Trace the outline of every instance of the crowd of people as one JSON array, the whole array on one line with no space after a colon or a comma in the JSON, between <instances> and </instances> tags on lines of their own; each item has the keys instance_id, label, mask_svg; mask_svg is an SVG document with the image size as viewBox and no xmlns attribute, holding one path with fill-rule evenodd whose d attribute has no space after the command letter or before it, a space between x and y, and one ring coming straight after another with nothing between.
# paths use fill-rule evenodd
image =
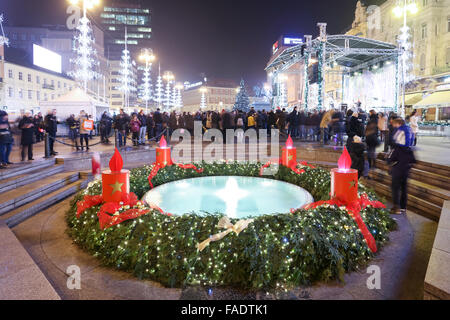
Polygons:
<instances>
[{"instance_id":1,"label":"crowd of people","mask_svg":"<svg viewBox=\"0 0 450 320\"><path fill-rule=\"evenodd\" d=\"M89 150L89 141L95 129L99 132L102 143L109 143L113 130L117 130L119 147L125 146L130 135L133 146L143 145L150 140L158 141L164 133L169 137L177 129L186 129L193 135L195 121L201 121L203 130L216 129L223 131L225 141L227 129L268 129L268 135L274 127L284 134L301 141L319 142L324 145L332 143L343 146L344 141L352 159L352 168L358 170L358 176L369 178L368 172L375 167L376 157L376 149L383 141L388 163L391 167L392 183L392 195L395 213L401 213L406 210L407 192L407 181L410 169L415 160L411 147L416 145L420 118L415 110L404 119L392 112L386 113L370 110L368 114L361 109L344 111L338 109L305 111L295 108L289 113L280 108L266 112L265 110L257 111L252 108L247 112L235 111L199 111L194 113L186 112L163 112L159 109L147 114L142 110L129 115L122 110L112 117L105 111L96 125L91 116L82 110L78 116L73 114L65 121L69 129L69 137L77 151ZM40 112L33 116L30 111L25 111L16 123L20 132L21 160L33 160L33 144L43 141L45 131L49 137L49 150L51 155L57 155L54 146L59 122L56 117L56 110L52 110L44 118ZM12 163L9 158L14 142L14 138L6 111L0 111L0 141L1 169L5 168ZM243 132L237 135L238 142L243 142Z\"/></svg>"},{"instance_id":2,"label":"crowd of people","mask_svg":"<svg viewBox=\"0 0 450 320\"><path fill-rule=\"evenodd\" d=\"M34 160L33 155L33 144L43 141L45 132L49 133L50 141L50 151L52 155L56 155L57 153L53 148L55 138L56 140L57 127L56 110L51 110L44 118L40 112L33 116L31 111L25 111L22 116L16 120L16 126L20 133L21 159L23 162L27 159L30 161ZM4 111L0 111L0 150L1 160L0 169L6 168L7 166L12 164L9 158L14 144L14 136L10 121L9 120L8 113Z\"/></svg>"}]
</instances>

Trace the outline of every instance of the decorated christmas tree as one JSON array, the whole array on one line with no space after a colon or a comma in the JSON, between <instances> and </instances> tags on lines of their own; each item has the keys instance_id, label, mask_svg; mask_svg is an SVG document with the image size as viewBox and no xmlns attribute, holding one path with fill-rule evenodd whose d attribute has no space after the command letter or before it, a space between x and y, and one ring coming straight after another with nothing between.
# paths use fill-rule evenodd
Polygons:
<instances>
[{"instance_id":1,"label":"decorated christmas tree","mask_svg":"<svg viewBox=\"0 0 450 320\"><path fill-rule=\"evenodd\" d=\"M239 91L236 97L236 101L233 110L236 110L244 112L248 112L250 109L250 101L247 92L246 92L244 80L242 79L240 83L240 86Z\"/></svg>"},{"instance_id":2,"label":"decorated christmas tree","mask_svg":"<svg viewBox=\"0 0 450 320\"><path fill-rule=\"evenodd\" d=\"M93 69L99 64L96 55L96 51L93 47L94 43L93 33L91 28L89 19L86 17L82 17L79 22L77 29L77 33L74 40L74 51L76 55L76 58L71 60L74 65L74 70L68 74L75 78L75 81L81 82L86 92L88 81L95 79L98 75Z\"/></svg>"},{"instance_id":3,"label":"decorated christmas tree","mask_svg":"<svg viewBox=\"0 0 450 320\"><path fill-rule=\"evenodd\" d=\"M154 100L156 103L158 107L160 107L162 102L163 102L163 82L162 77L160 72L160 68L159 66L159 71L156 83L156 86Z\"/></svg>"}]
</instances>

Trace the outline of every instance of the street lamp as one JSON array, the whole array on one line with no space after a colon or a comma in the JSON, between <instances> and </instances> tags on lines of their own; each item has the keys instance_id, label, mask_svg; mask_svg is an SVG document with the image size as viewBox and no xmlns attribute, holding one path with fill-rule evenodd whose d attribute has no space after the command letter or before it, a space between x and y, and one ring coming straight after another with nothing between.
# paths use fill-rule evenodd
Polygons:
<instances>
[{"instance_id":1,"label":"street lamp","mask_svg":"<svg viewBox=\"0 0 450 320\"><path fill-rule=\"evenodd\" d=\"M145 65L143 81L143 99L145 100L145 104L146 112L147 114L148 108L148 102L151 98L151 69L153 61L156 59L153 53L152 49L148 49L146 48L141 50L141 54L139 57L140 60L145 62Z\"/></svg>"},{"instance_id":2,"label":"street lamp","mask_svg":"<svg viewBox=\"0 0 450 320\"><path fill-rule=\"evenodd\" d=\"M92 9L100 4L100 0L69 0L69 2L73 5L78 5L79 2L82 2L83 8L83 17L86 17L87 11Z\"/></svg>"},{"instance_id":3,"label":"street lamp","mask_svg":"<svg viewBox=\"0 0 450 320\"><path fill-rule=\"evenodd\" d=\"M401 57L402 67L402 101L401 116L405 118L405 98L407 70L407 62L411 57L410 51L411 49L411 45L409 41L410 36L409 29L407 25L407 17L408 13L412 14L416 14L418 12L418 8L414 0L398 0L398 4L393 10L394 15L399 18L403 17L403 25L400 31L399 40L401 47L402 53Z\"/></svg>"}]
</instances>

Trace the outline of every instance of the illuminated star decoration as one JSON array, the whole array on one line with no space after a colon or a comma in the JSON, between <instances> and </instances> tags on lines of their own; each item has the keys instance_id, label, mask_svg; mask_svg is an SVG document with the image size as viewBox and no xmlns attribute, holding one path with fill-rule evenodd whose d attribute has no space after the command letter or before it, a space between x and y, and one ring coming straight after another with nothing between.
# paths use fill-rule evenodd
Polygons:
<instances>
[{"instance_id":1,"label":"illuminated star decoration","mask_svg":"<svg viewBox=\"0 0 450 320\"><path fill-rule=\"evenodd\" d=\"M288 157L288 159L290 162L293 158L293 156L291 153Z\"/></svg>"},{"instance_id":2,"label":"illuminated star decoration","mask_svg":"<svg viewBox=\"0 0 450 320\"><path fill-rule=\"evenodd\" d=\"M113 189L111 195L112 195L116 192L120 192L122 191L122 187L124 184L125 183L120 183L117 181L113 184L108 185Z\"/></svg>"},{"instance_id":3,"label":"illuminated star decoration","mask_svg":"<svg viewBox=\"0 0 450 320\"><path fill-rule=\"evenodd\" d=\"M4 20L3 14L1 14L0 17L0 26L2 34L1 36L0 34L0 45L4 45L9 46L9 39L5 36L3 26L2 24Z\"/></svg>"}]
</instances>

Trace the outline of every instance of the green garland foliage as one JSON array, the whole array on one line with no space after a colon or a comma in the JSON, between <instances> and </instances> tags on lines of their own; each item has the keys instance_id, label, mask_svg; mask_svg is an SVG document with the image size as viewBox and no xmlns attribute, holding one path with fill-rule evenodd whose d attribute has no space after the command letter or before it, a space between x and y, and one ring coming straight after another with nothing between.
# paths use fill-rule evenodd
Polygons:
<instances>
[{"instance_id":1,"label":"green garland foliage","mask_svg":"<svg viewBox=\"0 0 450 320\"><path fill-rule=\"evenodd\" d=\"M231 233L221 240L212 243L200 253L196 247L198 243L221 231L216 226L222 215L193 213L177 216L167 216L155 211L134 220L129 220L105 230L100 230L97 215L100 205L87 210L77 220L76 216L76 203L86 194L101 194L101 182L97 181L76 196L67 215L68 231L74 242L100 259L103 264L132 273L140 279L151 279L169 287L182 287L190 285L221 286L234 286L247 289L279 290L301 285L309 285L315 282L342 279L344 273L357 269L365 264L372 256L358 227L345 209L326 205L310 210L298 210L294 213L267 215L258 217L239 235ZM261 164L235 163L207 164L198 164L204 171L200 174L191 169L185 170L172 166L162 169L152 181L157 186L168 182L192 177L233 175L238 176L258 176ZM305 173L299 175L287 168L281 166L279 172L271 178L292 183L304 188L312 194L316 201L329 199L330 181L329 172L319 168L304 167ZM388 241L388 233L395 227L395 223L390 217L387 210L368 207L360 213L380 248ZM153 166L145 166L131 171L130 178L131 191L141 197L150 189L147 178ZM375 195L361 187L374 200Z\"/></svg>"}]
</instances>

